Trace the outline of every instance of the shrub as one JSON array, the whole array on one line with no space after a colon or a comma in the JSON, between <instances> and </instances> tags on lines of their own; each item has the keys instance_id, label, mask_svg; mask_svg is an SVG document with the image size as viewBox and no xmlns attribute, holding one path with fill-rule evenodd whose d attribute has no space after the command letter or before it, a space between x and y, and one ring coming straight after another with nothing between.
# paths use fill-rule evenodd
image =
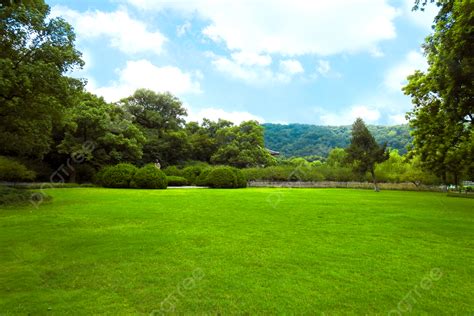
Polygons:
<instances>
[{"instance_id":1,"label":"shrub","mask_svg":"<svg viewBox=\"0 0 474 316\"><path fill-rule=\"evenodd\" d=\"M195 183L198 186L208 186L208 176L209 174L212 170L212 168L206 168L201 171L200 175L196 178Z\"/></svg>"},{"instance_id":2,"label":"shrub","mask_svg":"<svg viewBox=\"0 0 474 316\"><path fill-rule=\"evenodd\" d=\"M188 183L186 178L177 176L167 176L167 182L169 186L184 186Z\"/></svg>"},{"instance_id":3,"label":"shrub","mask_svg":"<svg viewBox=\"0 0 474 316\"><path fill-rule=\"evenodd\" d=\"M157 168L153 164L149 164L139 169L135 174L133 178L133 186L138 188L155 189L167 189L167 180L166 176L164 172Z\"/></svg>"},{"instance_id":4,"label":"shrub","mask_svg":"<svg viewBox=\"0 0 474 316\"><path fill-rule=\"evenodd\" d=\"M176 166L168 166L168 167L162 170L167 176L177 176L181 177L182 175L182 170L180 169Z\"/></svg>"},{"instance_id":5,"label":"shrub","mask_svg":"<svg viewBox=\"0 0 474 316\"><path fill-rule=\"evenodd\" d=\"M34 199L37 199L39 195L37 194L41 194L41 201L46 201L51 199L51 197L46 195L43 193L35 193L31 191L23 189L18 189L4 186L0 186L0 206L17 205L24 204L28 204L32 201L38 201Z\"/></svg>"},{"instance_id":6,"label":"shrub","mask_svg":"<svg viewBox=\"0 0 474 316\"><path fill-rule=\"evenodd\" d=\"M2 156L0 156L0 181L10 181L14 182L21 181L34 181L36 174L30 170L21 163L13 159Z\"/></svg>"},{"instance_id":7,"label":"shrub","mask_svg":"<svg viewBox=\"0 0 474 316\"><path fill-rule=\"evenodd\" d=\"M237 178L232 168L228 167L216 167L208 174L207 181L209 186L213 188L234 188L237 183Z\"/></svg>"},{"instance_id":8,"label":"shrub","mask_svg":"<svg viewBox=\"0 0 474 316\"><path fill-rule=\"evenodd\" d=\"M202 167L198 166L191 166L184 168L182 171L182 176L187 179L189 184L195 184L196 180L196 179L200 174L202 171Z\"/></svg>"},{"instance_id":9,"label":"shrub","mask_svg":"<svg viewBox=\"0 0 474 316\"><path fill-rule=\"evenodd\" d=\"M95 178L96 178L97 183L105 187L114 188L128 188L133 178L135 173L137 172L137 168L133 165L125 163L123 163L113 166L109 166L105 167L98 172Z\"/></svg>"},{"instance_id":10,"label":"shrub","mask_svg":"<svg viewBox=\"0 0 474 316\"><path fill-rule=\"evenodd\" d=\"M236 177L236 183L235 188L243 188L247 187L247 179L244 174L241 170L236 168L232 168L232 170L234 173Z\"/></svg>"}]
</instances>

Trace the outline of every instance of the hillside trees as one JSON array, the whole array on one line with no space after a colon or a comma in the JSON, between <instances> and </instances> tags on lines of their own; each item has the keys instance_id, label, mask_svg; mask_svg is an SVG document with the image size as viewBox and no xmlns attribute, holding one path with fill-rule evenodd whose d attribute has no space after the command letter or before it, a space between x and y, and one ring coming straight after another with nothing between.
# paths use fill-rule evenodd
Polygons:
<instances>
[{"instance_id":1,"label":"hillside trees","mask_svg":"<svg viewBox=\"0 0 474 316\"><path fill-rule=\"evenodd\" d=\"M362 119L358 118L352 125L352 134L350 146L346 149L347 155L347 161L353 164L354 170L362 174L368 172L371 174L374 185L374 191L379 191L375 174L375 167L377 163L381 163L389 158L388 152L386 150L386 145L381 146L377 144L374 138L367 128Z\"/></svg>"},{"instance_id":2,"label":"hillside trees","mask_svg":"<svg viewBox=\"0 0 474 316\"><path fill-rule=\"evenodd\" d=\"M427 37L423 46L424 52L427 57L429 67L426 72L417 71L408 78L408 83L402 90L411 97L415 108L406 115L413 129L415 151L420 157L424 167L435 172L438 176L442 177L445 183L451 182L457 184L461 178L474 178L474 132L473 128L474 102L474 2L470 1L436 1L440 10L434 21L434 33ZM426 5L426 1L416 1L416 8Z\"/></svg>"},{"instance_id":3,"label":"hillside trees","mask_svg":"<svg viewBox=\"0 0 474 316\"><path fill-rule=\"evenodd\" d=\"M80 52L74 46L75 36L70 25L61 18L48 19L49 7L42 1L7 2L0 5L0 153L19 156L42 157L49 151L52 141L51 135L53 128L53 124L61 124L64 109L71 107L74 102L76 92L82 90L82 82L64 75L68 71L83 65Z\"/></svg>"}]
</instances>

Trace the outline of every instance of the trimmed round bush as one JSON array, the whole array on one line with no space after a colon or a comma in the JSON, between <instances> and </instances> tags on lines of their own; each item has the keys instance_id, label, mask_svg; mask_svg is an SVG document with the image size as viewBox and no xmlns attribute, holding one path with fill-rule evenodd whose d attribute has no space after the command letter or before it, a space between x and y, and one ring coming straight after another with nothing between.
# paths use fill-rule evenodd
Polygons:
<instances>
[{"instance_id":1,"label":"trimmed round bush","mask_svg":"<svg viewBox=\"0 0 474 316\"><path fill-rule=\"evenodd\" d=\"M105 187L114 188L129 188L132 180L134 176L137 171L137 167L131 164L126 163L122 163L114 166L108 166L101 169L96 175L96 179L97 183Z\"/></svg>"},{"instance_id":2,"label":"trimmed round bush","mask_svg":"<svg viewBox=\"0 0 474 316\"><path fill-rule=\"evenodd\" d=\"M0 181L9 181L13 182L22 181L33 181L37 174L33 171L29 170L26 166L19 162L10 158L5 157L0 155Z\"/></svg>"},{"instance_id":3,"label":"trimmed round bush","mask_svg":"<svg viewBox=\"0 0 474 316\"><path fill-rule=\"evenodd\" d=\"M236 176L232 168L228 167L217 167L212 169L210 173L208 174L207 179L208 185L213 188L233 188L236 186L237 180Z\"/></svg>"},{"instance_id":4,"label":"trimmed round bush","mask_svg":"<svg viewBox=\"0 0 474 316\"><path fill-rule=\"evenodd\" d=\"M169 186L183 186L187 185L188 182L186 178L177 176L167 176L167 181Z\"/></svg>"},{"instance_id":5,"label":"trimmed round bush","mask_svg":"<svg viewBox=\"0 0 474 316\"><path fill-rule=\"evenodd\" d=\"M212 168L205 168L207 169L203 169L200 175L196 178L195 183L198 186L209 186L208 181L208 176L209 174L212 170Z\"/></svg>"},{"instance_id":6,"label":"trimmed round bush","mask_svg":"<svg viewBox=\"0 0 474 316\"><path fill-rule=\"evenodd\" d=\"M182 176L186 178L187 179L189 184L195 184L196 179L200 174L202 172L202 168L198 166L188 166L182 170Z\"/></svg>"},{"instance_id":7,"label":"trimmed round bush","mask_svg":"<svg viewBox=\"0 0 474 316\"><path fill-rule=\"evenodd\" d=\"M133 178L133 187L148 189L167 189L167 178L164 172L157 168L153 164L149 164L139 169L135 174Z\"/></svg>"}]
</instances>

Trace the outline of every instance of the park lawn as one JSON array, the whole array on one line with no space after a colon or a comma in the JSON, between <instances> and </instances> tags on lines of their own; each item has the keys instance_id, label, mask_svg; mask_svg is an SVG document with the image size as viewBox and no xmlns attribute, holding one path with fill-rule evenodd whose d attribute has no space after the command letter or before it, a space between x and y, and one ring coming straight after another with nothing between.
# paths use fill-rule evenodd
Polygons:
<instances>
[{"instance_id":1,"label":"park lawn","mask_svg":"<svg viewBox=\"0 0 474 316\"><path fill-rule=\"evenodd\" d=\"M410 311L416 314L470 314L474 312L473 286L474 266L474 200L448 197L439 193L329 189L246 189L224 190L198 189L137 190L89 188L47 190L54 200L39 207L8 207L0 210L0 314L140 314L168 311L179 313L263 314L270 313L383 314Z\"/></svg>"}]
</instances>

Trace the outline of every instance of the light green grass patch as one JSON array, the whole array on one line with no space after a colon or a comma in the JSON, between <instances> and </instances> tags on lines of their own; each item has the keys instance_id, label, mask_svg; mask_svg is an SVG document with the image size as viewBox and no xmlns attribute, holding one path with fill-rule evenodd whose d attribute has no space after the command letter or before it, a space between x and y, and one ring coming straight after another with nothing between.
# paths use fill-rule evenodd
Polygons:
<instances>
[{"instance_id":1,"label":"light green grass patch","mask_svg":"<svg viewBox=\"0 0 474 316\"><path fill-rule=\"evenodd\" d=\"M474 312L473 281L474 200L449 197L443 194L433 193L331 189L252 189L218 190L207 189L141 190L82 188L78 189L48 190L54 201L38 208L20 207L0 210L0 314L30 313L35 314L149 314L155 310L172 310L177 313L272 313L385 314L397 308L407 308L399 302L416 288L419 294L409 303L413 313L446 314L468 314ZM442 275L426 290L419 285L434 269L440 269ZM196 271L202 271L201 277L195 277Z\"/></svg>"}]
</instances>

